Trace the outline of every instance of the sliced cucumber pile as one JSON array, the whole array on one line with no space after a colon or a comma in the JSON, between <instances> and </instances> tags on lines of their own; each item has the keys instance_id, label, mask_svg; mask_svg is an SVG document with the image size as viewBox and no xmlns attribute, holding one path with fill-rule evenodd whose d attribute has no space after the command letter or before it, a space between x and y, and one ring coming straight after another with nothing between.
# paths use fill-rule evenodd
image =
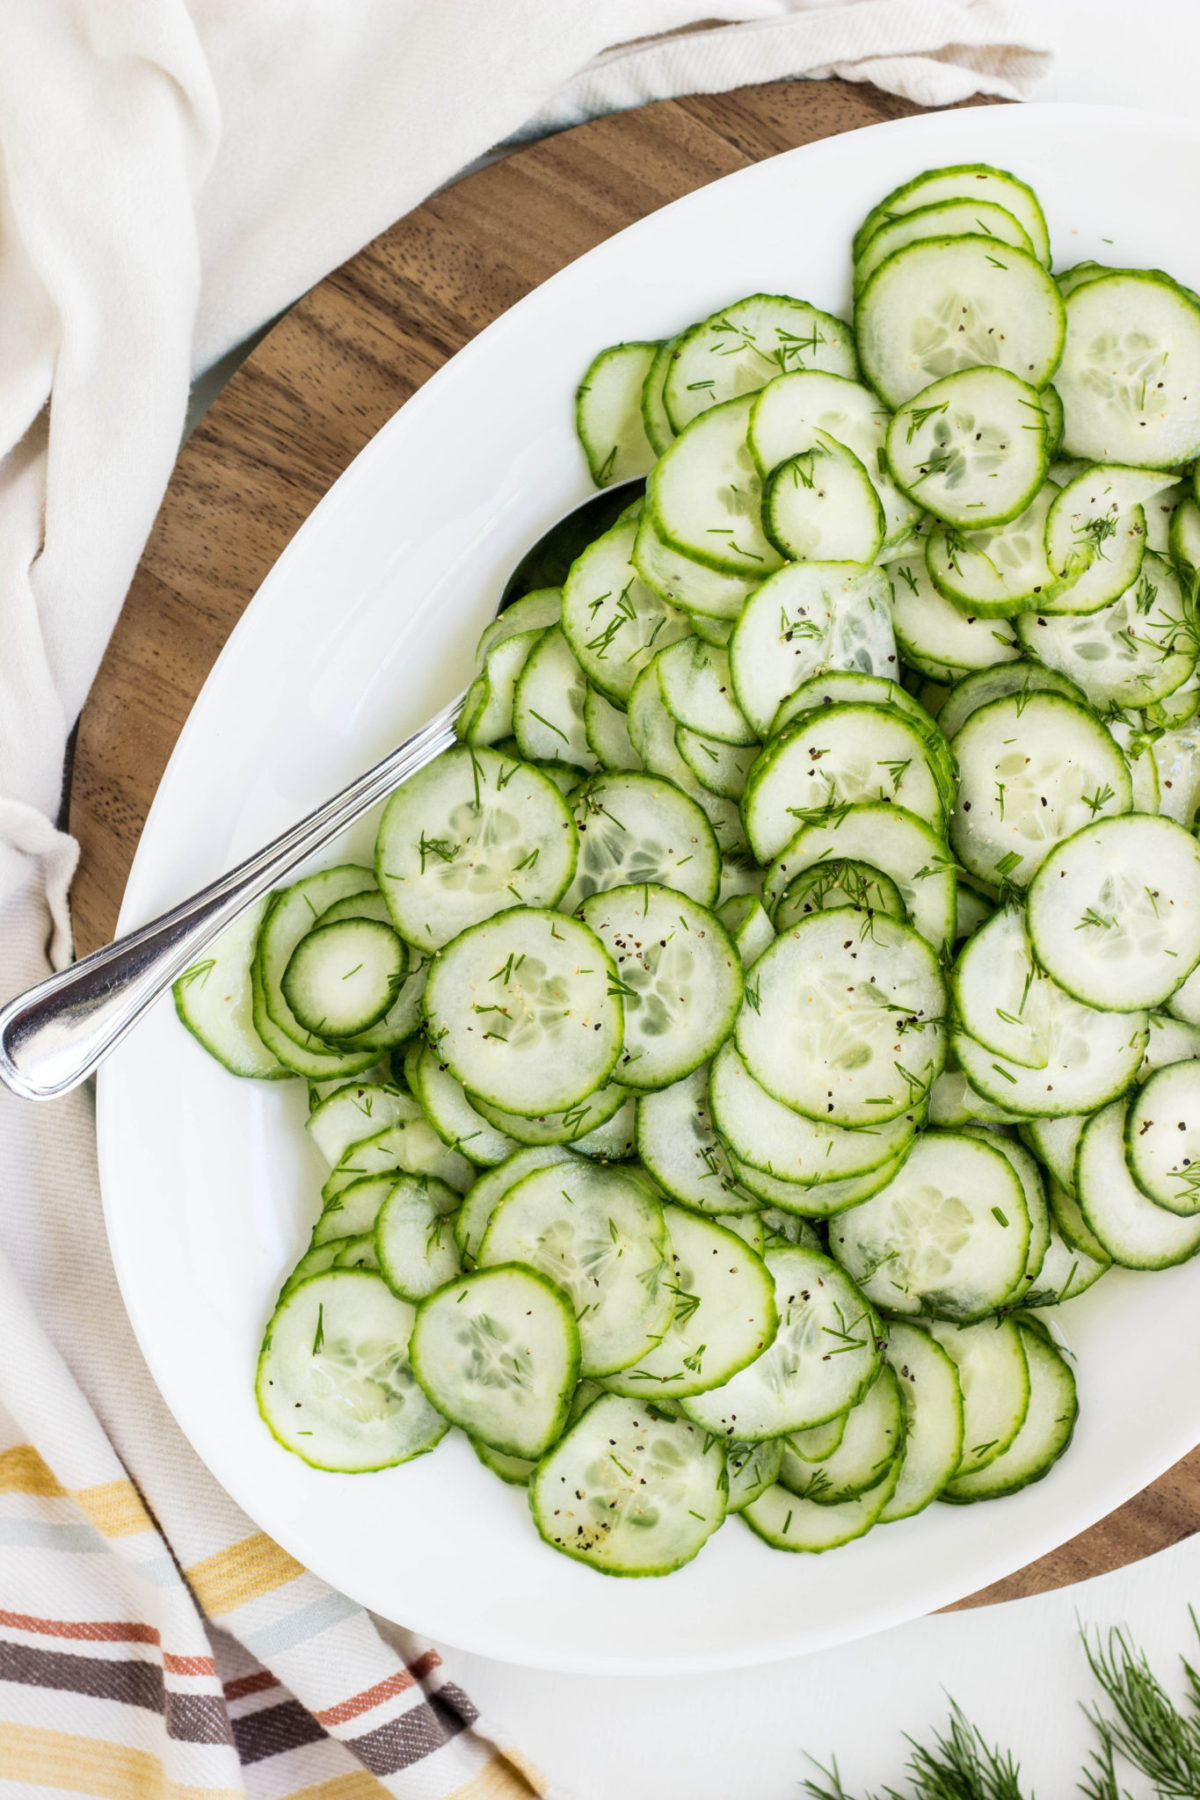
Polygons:
<instances>
[{"instance_id":1,"label":"sliced cucumber pile","mask_svg":"<svg viewBox=\"0 0 1200 1800\"><path fill-rule=\"evenodd\" d=\"M259 1410L279 1443L320 1469L359 1473L422 1455L456 1427L499 1481L527 1489L532 1526L551 1547L607 1575L662 1576L689 1561L732 1513L772 1549L819 1554L929 1506L997 1499L1043 1477L1068 1447L1077 1409L1072 1366L1043 1321L1117 1268L1153 1272L1200 1253L1200 487L1200 301L1166 274L1085 264L1057 278L1035 192L1009 171L969 164L924 172L881 199L853 238L854 325L789 295L751 294L663 338L600 348L576 393L577 433L597 487L645 475L645 493L579 552L560 587L530 588L486 628L453 749L391 795L373 861L309 873L250 912L175 987L179 1018L232 1074L309 1082L308 1138L324 1165L307 1248L283 1280L259 1359Z\"/></svg>"}]
</instances>

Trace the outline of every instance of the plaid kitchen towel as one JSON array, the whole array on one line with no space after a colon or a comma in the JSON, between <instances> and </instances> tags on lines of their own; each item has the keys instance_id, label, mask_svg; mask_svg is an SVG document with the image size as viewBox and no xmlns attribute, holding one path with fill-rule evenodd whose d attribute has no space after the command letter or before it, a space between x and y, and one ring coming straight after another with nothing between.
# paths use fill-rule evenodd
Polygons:
<instances>
[{"instance_id":1,"label":"plaid kitchen towel","mask_svg":"<svg viewBox=\"0 0 1200 1800\"><path fill-rule=\"evenodd\" d=\"M70 955L66 898L76 850L54 827L66 732L84 700L172 468L192 374L484 151L536 117L539 130L641 100L779 76L838 72L937 104L980 90L1022 98L1042 67L1035 11L994 0L721 0L610 0L586 8L556 0L155 0L4 0L0 69L0 997L20 991ZM388 1628L300 1567L234 1506L185 1443L149 1377L122 1307L102 1225L91 1095L82 1091L42 1108L0 1094L0 1796L50 1793L124 1800L305 1796L315 1800L505 1800L546 1791L540 1776L444 1673L436 1653Z\"/></svg>"}]
</instances>

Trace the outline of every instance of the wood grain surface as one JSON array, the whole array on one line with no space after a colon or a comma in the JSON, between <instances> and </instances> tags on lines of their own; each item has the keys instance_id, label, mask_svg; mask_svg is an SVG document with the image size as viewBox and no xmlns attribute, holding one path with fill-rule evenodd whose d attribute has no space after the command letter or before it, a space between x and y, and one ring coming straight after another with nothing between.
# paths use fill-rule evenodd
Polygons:
<instances>
[{"instance_id":1,"label":"wood grain surface","mask_svg":"<svg viewBox=\"0 0 1200 1800\"><path fill-rule=\"evenodd\" d=\"M538 283L613 233L687 192L778 151L919 110L871 87L833 81L781 83L657 104L580 127L523 150L461 181L408 215L310 292L275 326L221 393L183 451L80 724L68 820L83 849L72 902L80 954L111 938L138 835L181 726L228 633L283 548L336 477L395 410L455 351ZM1200 1449L1120 1510L1039 1562L959 1604L980 1604L1051 1589L1121 1566L1188 1536L1200 1523Z\"/></svg>"}]
</instances>

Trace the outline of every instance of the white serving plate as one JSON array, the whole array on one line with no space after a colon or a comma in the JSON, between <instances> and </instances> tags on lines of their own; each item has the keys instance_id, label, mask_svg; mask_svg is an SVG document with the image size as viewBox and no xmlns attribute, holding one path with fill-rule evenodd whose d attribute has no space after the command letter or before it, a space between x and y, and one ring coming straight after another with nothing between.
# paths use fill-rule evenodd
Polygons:
<instances>
[{"instance_id":1,"label":"white serving plate","mask_svg":"<svg viewBox=\"0 0 1200 1800\"><path fill-rule=\"evenodd\" d=\"M258 1343L281 1277L302 1249L317 1211L321 1169L303 1131L305 1084L257 1084L229 1078L181 1029L166 998L101 1071L98 1130L107 1225L124 1298L146 1359L176 1419L215 1475L261 1528L330 1583L391 1619L481 1654L548 1668L629 1674L714 1668L770 1660L860 1636L954 1601L1044 1554L1124 1502L1200 1441L1200 1269L1110 1277L1060 1314L1077 1358L1083 1410L1072 1450L1041 1485L986 1507L935 1507L821 1558L775 1554L731 1520L690 1567L664 1580L609 1580L548 1550L530 1525L524 1492L498 1483L457 1435L411 1466L357 1478L315 1472L277 1446L258 1419L251 1388ZM712 184L630 228L560 273L481 334L402 408L343 475L275 566L220 657L182 733L144 829L119 923L128 930L177 901L290 823L415 727L459 686L506 571L551 521L591 490L571 424L578 374L602 344L668 334L743 292L786 291L846 312L851 230L887 189L929 165L982 160L1011 168L1039 189L1060 268L1088 256L1123 265L1163 265L1200 287L1200 246L1179 224L1200 212L1200 128L1126 109L1034 105L933 114L862 130L784 154ZM335 851L365 856L374 833L371 819Z\"/></svg>"}]
</instances>

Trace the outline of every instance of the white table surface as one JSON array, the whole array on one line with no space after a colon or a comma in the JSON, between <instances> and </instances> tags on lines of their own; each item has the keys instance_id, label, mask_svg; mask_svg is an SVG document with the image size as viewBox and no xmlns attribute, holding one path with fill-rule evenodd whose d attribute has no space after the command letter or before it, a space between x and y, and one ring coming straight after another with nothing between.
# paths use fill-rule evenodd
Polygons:
<instances>
[{"instance_id":1,"label":"white table surface","mask_svg":"<svg viewBox=\"0 0 1200 1800\"><path fill-rule=\"evenodd\" d=\"M906 1731L919 1735L945 1722L947 1695L953 1695L987 1734L1017 1749L1029 1785L1041 1798L1070 1794L1092 1740L1079 1705L1093 1693L1078 1641L1078 1622L1128 1625L1176 1692L1179 1651L1192 1652L1187 1604L1200 1602L1200 1540L1193 1540L1133 1567L1057 1593L968 1613L927 1618L833 1652L730 1673L645 1680L547 1675L441 1648L457 1680L572 1800L797 1800L807 1753L823 1761L836 1752L848 1793L900 1780ZM1191 116L1200 115L1200 3L1188 0L1037 0L1059 55L1037 99L1134 105ZM206 380L203 405L217 385ZM1133 1796L1149 1792L1132 1779Z\"/></svg>"}]
</instances>

